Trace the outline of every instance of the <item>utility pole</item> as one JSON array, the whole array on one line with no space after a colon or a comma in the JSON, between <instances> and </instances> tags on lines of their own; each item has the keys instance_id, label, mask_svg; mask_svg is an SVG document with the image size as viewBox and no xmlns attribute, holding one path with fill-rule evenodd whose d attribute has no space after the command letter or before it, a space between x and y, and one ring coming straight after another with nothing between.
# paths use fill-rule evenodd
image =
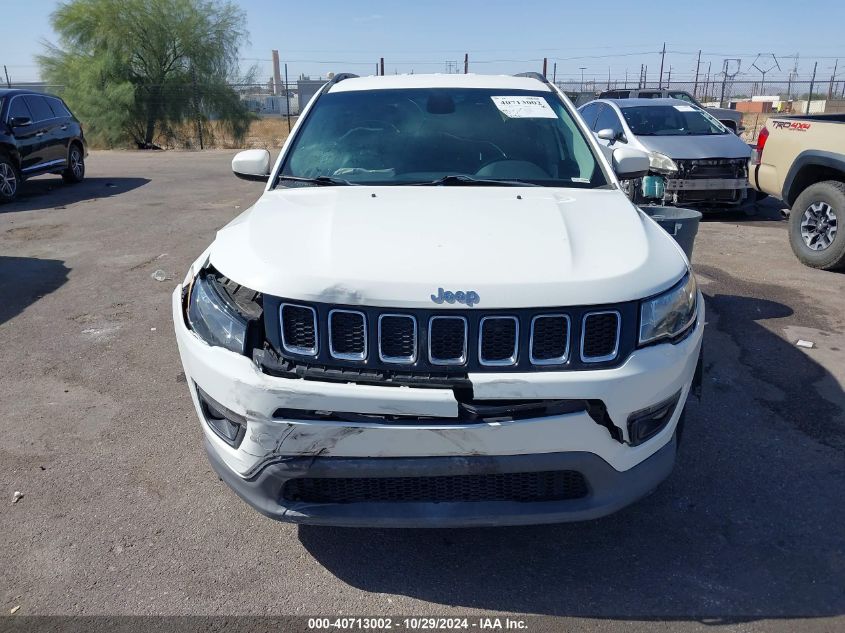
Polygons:
<instances>
[{"instance_id":1,"label":"utility pole","mask_svg":"<svg viewBox=\"0 0 845 633\"><path fill-rule=\"evenodd\" d=\"M638 85L637 87L638 89L643 87L642 83L643 81L643 70L644 66L645 65L641 64L640 70L638 78Z\"/></svg>"},{"instance_id":2,"label":"utility pole","mask_svg":"<svg viewBox=\"0 0 845 633\"><path fill-rule=\"evenodd\" d=\"M739 74L741 67L741 58L724 58L723 74L722 89L720 99L720 107L725 107L722 103L724 102L727 79L730 78L733 86L733 79ZM737 62L737 70L732 74L728 74L729 62Z\"/></svg>"},{"instance_id":3,"label":"utility pole","mask_svg":"<svg viewBox=\"0 0 845 633\"><path fill-rule=\"evenodd\" d=\"M380 59L380 75L383 76L384 76L384 59L382 56Z\"/></svg>"},{"instance_id":4,"label":"utility pole","mask_svg":"<svg viewBox=\"0 0 845 633\"><path fill-rule=\"evenodd\" d=\"M829 89L828 94L828 100L832 99L832 97L834 90L834 83L837 72L838 66L838 59L836 59L832 75L831 76Z\"/></svg>"},{"instance_id":5,"label":"utility pole","mask_svg":"<svg viewBox=\"0 0 845 633\"><path fill-rule=\"evenodd\" d=\"M672 66L670 65L668 73L667 82L667 89L670 88L671 80L671 78Z\"/></svg>"},{"instance_id":6,"label":"utility pole","mask_svg":"<svg viewBox=\"0 0 845 633\"><path fill-rule=\"evenodd\" d=\"M792 99L792 91L791 93L793 77L797 79L797 74L799 55L797 52L794 57L794 63L792 71L788 74L788 82L787 99L791 101Z\"/></svg>"},{"instance_id":7,"label":"utility pole","mask_svg":"<svg viewBox=\"0 0 845 633\"><path fill-rule=\"evenodd\" d=\"M285 88L286 104L287 118L288 128L289 134L291 129L290 108L290 101L288 79L288 75L287 62L284 66Z\"/></svg>"},{"instance_id":8,"label":"utility pole","mask_svg":"<svg viewBox=\"0 0 845 633\"><path fill-rule=\"evenodd\" d=\"M664 41L661 56L661 60L660 69L659 84L658 89L662 89L662 81L664 64L665 54L665 50L666 46Z\"/></svg>"},{"instance_id":9,"label":"utility pole","mask_svg":"<svg viewBox=\"0 0 845 633\"><path fill-rule=\"evenodd\" d=\"M4 71L6 79L7 87L11 89L11 85L9 75L5 64L4 66Z\"/></svg>"},{"instance_id":10,"label":"utility pole","mask_svg":"<svg viewBox=\"0 0 845 633\"><path fill-rule=\"evenodd\" d=\"M697 97L697 90L700 66L701 50L699 50L698 53L695 76L694 84L693 97Z\"/></svg>"},{"instance_id":11,"label":"utility pole","mask_svg":"<svg viewBox=\"0 0 845 633\"><path fill-rule=\"evenodd\" d=\"M625 82L624 89L627 89L628 77L628 70L626 67L625 74Z\"/></svg>"},{"instance_id":12,"label":"utility pole","mask_svg":"<svg viewBox=\"0 0 845 633\"><path fill-rule=\"evenodd\" d=\"M464 62L464 74L468 74L468 65L469 61L468 60L468 53L465 53Z\"/></svg>"},{"instance_id":13,"label":"utility pole","mask_svg":"<svg viewBox=\"0 0 845 633\"><path fill-rule=\"evenodd\" d=\"M551 83L555 84L556 82L556 62L554 62L553 65L553 82Z\"/></svg>"},{"instance_id":14,"label":"utility pole","mask_svg":"<svg viewBox=\"0 0 845 633\"><path fill-rule=\"evenodd\" d=\"M643 88L647 88L647 72L648 68L646 64L644 67L643 78Z\"/></svg>"},{"instance_id":15,"label":"utility pole","mask_svg":"<svg viewBox=\"0 0 845 633\"><path fill-rule=\"evenodd\" d=\"M805 114L810 114L810 106L812 99L814 84L815 81L818 62L814 62L814 68L809 91L808 96Z\"/></svg>"},{"instance_id":16,"label":"utility pole","mask_svg":"<svg viewBox=\"0 0 845 633\"><path fill-rule=\"evenodd\" d=\"M610 90L611 72L611 68L609 65L608 70L607 89L608 90Z\"/></svg>"},{"instance_id":17,"label":"utility pole","mask_svg":"<svg viewBox=\"0 0 845 633\"><path fill-rule=\"evenodd\" d=\"M579 68L581 72L581 86L580 91L584 93L584 71L587 67L579 67Z\"/></svg>"},{"instance_id":18,"label":"utility pole","mask_svg":"<svg viewBox=\"0 0 845 633\"><path fill-rule=\"evenodd\" d=\"M545 57L543 58L543 62L542 73L543 77L546 77L547 73L547 58Z\"/></svg>"}]
</instances>

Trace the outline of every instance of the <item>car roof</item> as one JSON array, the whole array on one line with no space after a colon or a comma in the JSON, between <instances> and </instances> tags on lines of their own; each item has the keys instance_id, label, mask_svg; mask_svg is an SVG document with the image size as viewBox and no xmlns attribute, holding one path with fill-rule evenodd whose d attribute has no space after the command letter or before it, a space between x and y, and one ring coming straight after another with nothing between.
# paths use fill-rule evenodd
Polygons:
<instances>
[{"instance_id":1,"label":"car roof","mask_svg":"<svg viewBox=\"0 0 845 633\"><path fill-rule=\"evenodd\" d=\"M505 75L459 74L405 74L403 75L393 75L358 77L347 78L332 85L328 92L334 93L343 92L386 89L421 88L475 88L529 90L551 92L551 86L537 78Z\"/></svg>"},{"instance_id":2,"label":"car roof","mask_svg":"<svg viewBox=\"0 0 845 633\"><path fill-rule=\"evenodd\" d=\"M606 102L614 104L621 109L632 107L652 106L663 105L661 106L674 105L684 105L696 107L694 104L684 100L671 98L630 98L626 99L601 99L598 101Z\"/></svg>"},{"instance_id":3,"label":"car roof","mask_svg":"<svg viewBox=\"0 0 845 633\"><path fill-rule=\"evenodd\" d=\"M59 98L51 94L36 91L28 89L18 89L14 88L10 89L6 88L7 89L0 89L0 97L12 96L17 95L34 95L52 97Z\"/></svg>"}]
</instances>

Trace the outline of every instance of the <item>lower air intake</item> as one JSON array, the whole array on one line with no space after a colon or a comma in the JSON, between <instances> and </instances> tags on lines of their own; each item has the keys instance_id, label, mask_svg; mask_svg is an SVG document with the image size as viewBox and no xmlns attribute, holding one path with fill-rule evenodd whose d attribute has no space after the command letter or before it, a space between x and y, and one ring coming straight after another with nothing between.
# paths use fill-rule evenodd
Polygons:
<instances>
[{"instance_id":1,"label":"lower air intake","mask_svg":"<svg viewBox=\"0 0 845 633\"><path fill-rule=\"evenodd\" d=\"M501 501L530 502L559 501L584 498L588 493L587 483L579 471L564 470L520 473L503 473L424 477L346 478L299 478L288 480L283 487L282 496L287 501L318 503L415 502L427 503Z\"/></svg>"}]
</instances>

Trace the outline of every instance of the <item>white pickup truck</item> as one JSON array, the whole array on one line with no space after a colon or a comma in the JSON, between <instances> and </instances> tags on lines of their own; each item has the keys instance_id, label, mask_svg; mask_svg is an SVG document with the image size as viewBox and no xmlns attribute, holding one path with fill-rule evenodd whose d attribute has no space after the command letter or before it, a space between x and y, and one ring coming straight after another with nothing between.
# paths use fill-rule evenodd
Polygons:
<instances>
[{"instance_id":1,"label":"white pickup truck","mask_svg":"<svg viewBox=\"0 0 845 633\"><path fill-rule=\"evenodd\" d=\"M233 158L235 175L267 183L258 202L222 229L171 296L178 347L212 467L235 492L264 515L285 521L354 526L462 526L521 524L591 519L617 510L652 491L672 470L685 402L698 380L705 307L682 249L620 191L619 179L640 177L650 168L646 155L621 147L607 159L565 95L541 77L468 75L336 76L309 102L273 167L265 150L248 150Z\"/></svg>"}]
</instances>

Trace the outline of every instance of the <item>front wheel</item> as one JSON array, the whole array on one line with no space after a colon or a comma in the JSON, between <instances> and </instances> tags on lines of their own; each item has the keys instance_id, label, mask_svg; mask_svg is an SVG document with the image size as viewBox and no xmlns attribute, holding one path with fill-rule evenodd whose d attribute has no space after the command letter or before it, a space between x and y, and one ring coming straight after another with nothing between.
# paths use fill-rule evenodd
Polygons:
<instances>
[{"instance_id":1,"label":"front wheel","mask_svg":"<svg viewBox=\"0 0 845 633\"><path fill-rule=\"evenodd\" d=\"M789 226L790 243L794 253L801 262L811 267L827 270L833 270L845 267L845 234L838 230L838 224L845 216L845 183L831 180L819 182L810 186L799 195L792 207Z\"/></svg>"},{"instance_id":2,"label":"front wheel","mask_svg":"<svg viewBox=\"0 0 845 633\"><path fill-rule=\"evenodd\" d=\"M20 175L14 163L6 156L0 155L0 202L10 202L14 200L17 194L21 181Z\"/></svg>"},{"instance_id":3,"label":"front wheel","mask_svg":"<svg viewBox=\"0 0 845 633\"><path fill-rule=\"evenodd\" d=\"M74 144L70 150L68 161L68 167L62 173L63 181L68 184L78 183L83 181L85 173L84 157L81 149L78 145Z\"/></svg>"}]
</instances>

